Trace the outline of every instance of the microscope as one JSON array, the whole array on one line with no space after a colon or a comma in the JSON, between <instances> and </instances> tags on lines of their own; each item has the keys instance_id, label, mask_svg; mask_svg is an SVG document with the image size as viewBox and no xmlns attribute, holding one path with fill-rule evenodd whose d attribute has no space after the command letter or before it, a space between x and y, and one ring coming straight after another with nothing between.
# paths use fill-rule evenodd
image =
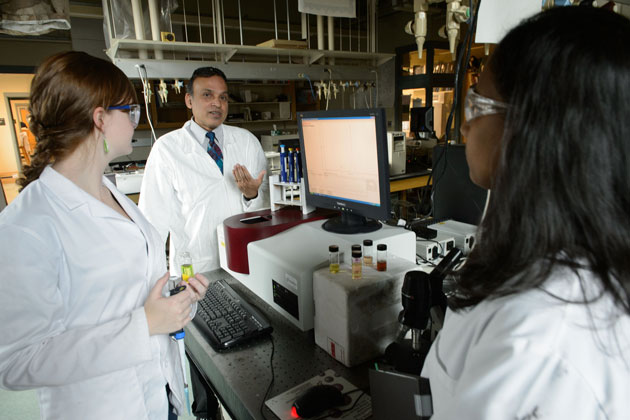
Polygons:
<instances>
[{"instance_id":1,"label":"microscope","mask_svg":"<svg viewBox=\"0 0 630 420\"><path fill-rule=\"evenodd\" d=\"M405 276L401 292L401 297L403 308L398 317L400 328L397 339L387 347L385 354L386 361L398 371L408 373L419 374L431 344L437 334L443 325L447 302L443 289L443 280L463 256L463 252L457 248L453 248L441 261L430 274L420 271L409 271ZM412 338L405 338L410 331Z\"/></svg>"},{"instance_id":2,"label":"microscope","mask_svg":"<svg viewBox=\"0 0 630 420\"><path fill-rule=\"evenodd\" d=\"M401 291L403 308L399 315L400 330L396 340L387 347L383 363L379 362L369 372L370 388L372 400L373 418L376 420L394 418L401 420L415 420L427 418L427 415L418 411L417 398L427 394L428 380L419 376L432 342L443 325L447 302L443 289L443 280L459 262L464 253L459 249L454 247L430 274L420 271L411 271L406 273Z\"/></svg>"}]
</instances>

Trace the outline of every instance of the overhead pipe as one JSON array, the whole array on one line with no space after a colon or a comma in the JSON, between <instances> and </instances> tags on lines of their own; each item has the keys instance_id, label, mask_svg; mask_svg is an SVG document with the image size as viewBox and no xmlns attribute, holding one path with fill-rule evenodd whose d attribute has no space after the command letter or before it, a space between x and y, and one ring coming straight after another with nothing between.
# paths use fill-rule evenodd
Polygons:
<instances>
[{"instance_id":1,"label":"overhead pipe","mask_svg":"<svg viewBox=\"0 0 630 420\"><path fill-rule=\"evenodd\" d=\"M153 41L160 41L160 36L159 19L157 9L157 0L148 0L149 10L150 24L152 36ZM159 60L163 59L163 51L156 49L154 53L155 53L155 59Z\"/></svg>"},{"instance_id":2,"label":"overhead pipe","mask_svg":"<svg viewBox=\"0 0 630 420\"><path fill-rule=\"evenodd\" d=\"M324 50L324 41L323 16L319 15L317 15L317 30L318 50Z\"/></svg>"},{"instance_id":3,"label":"overhead pipe","mask_svg":"<svg viewBox=\"0 0 630 420\"><path fill-rule=\"evenodd\" d=\"M142 11L140 3L140 0L131 0L132 12L134 24L135 34L137 40L145 40L144 31L144 24L142 15ZM148 59L147 51L143 49L139 49L139 59Z\"/></svg>"},{"instance_id":4,"label":"overhead pipe","mask_svg":"<svg viewBox=\"0 0 630 420\"><path fill-rule=\"evenodd\" d=\"M371 29L371 51L372 53L376 53L376 48L377 38L376 34L377 30L377 4L376 0L371 0L371 22L372 20Z\"/></svg>"},{"instance_id":5,"label":"overhead pipe","mask_svg":"<svg viewBox=\"0 0 630 420\"><path fill-rule=\"evenodd\" d=\"M290 40L291 40L290 29L290 21L289 8L289 4L288 0L286 0L286 4L287 22L287 39Z\"/></svg>"},{"instance_id":6,"label":"overhead pipe","mask_svg":"<svg viewBox=\"0 0 630 420\"><path fill-rule=\"evenodd\" d=\"M222 35L221 39L221 43L223 44L227 43L226 37L225 26L225 21L224 4L224 0L217 0L220 1L221 21Z\"/></svg>"},{"instance_id":7,"label":"overhead pipe","mask_svg":"<svg viewBox=\"0 0 630 420\"><path fill-rule=\"evenodd\" d=\"M242 20L241 9L240 0L238 0L238 6L239 22L240 40L240 45L243 45L243 29Z\"/></svg>"},{"instance_id":8,"label":"overhead pipe","mask_svg":"<svg viewBox=\"0 0 630 420\"><path fill-rule=\"evenodd\" d=\"M225 43L224 42L223 17L222 1L220 0L214 0L215 5L213 8L217 13L213 14L216 33L216 43L221 44Z\"/></svg>"},{"instance_id":9,"label":"overhead pipe","mask_svg":"<svg viewBox=\"0 0 630 420\"><path fill-rule=\"evenodd\" d=\"M278 37L277 14L276 8L276 4L275 0L273 0L274 12L274 18L275 34L275 38L277 41Z\"/></svg>"},{"instance_id":10,"label":"overhead pipe","mask_svg":"<svg viewBox=\"0 0 630 420\"><path fill-rule=\"evenodd\" d=\"M332 16L328 16L328 45L328 50L333 51L334 49L334 17Z\"/></svg>"},{"instance_id":11,"label":"overhead pipe","mask_svg":"<svg viewBox=\"0 0 630 420\"><path fill-rule=\"evenodd\" d=\"M328 16L328 50L332 52L335 48L334 47L334 17L332 16ZM328 61L330 65L334 65L335 61L334 57L330 57ZM330 87L330 82L329 84L329 89Z\"/></svg>"}]
</instances>

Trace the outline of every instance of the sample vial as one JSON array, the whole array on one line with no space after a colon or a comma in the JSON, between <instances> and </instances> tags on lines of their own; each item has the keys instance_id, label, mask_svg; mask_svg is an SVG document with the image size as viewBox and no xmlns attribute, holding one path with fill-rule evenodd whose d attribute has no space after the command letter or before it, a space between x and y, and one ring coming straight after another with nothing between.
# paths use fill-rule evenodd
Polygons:
<instances>
[{"instance_id":1,"label":"sample vial","mask_svg":"<svg viewBox=\"0 0 630 420\"><path fill-rule=\"evenodd\" d=\"M180 255L181 270L182 276L183 281L187 282L190 277L194 276L194 274L191 255L187 252L182 252Z\"/></svg>"},{"instance_id":2,"label":"sample vial","mask_svg":"<svg viewBox=\"0 0 630 420\"><path fill-rule=\"evenodd\" d=\"M351 250L352 252L357 251L362 251L362 248L360 244L355 244L351 246Z\"/></svg>"},{"instance_id":3,"label":"sample vial","mask_svg":"<svg viewBox=\"0 0 630 420\"><path fill-rule=\"evenodd\" d=\"M362 254L360 250L353 250L352 253L352 279L361 279L362 275Z\"/></svg>"},{"instance_id":4,"label":"sample vial","mask_svg":"<svg viewBox=\"0 0 630 420\"><path fill-rule=\"evenodd\" d=\"M377 261L376 265L377 271L386 271L387 269L387 245L383 244L379 244L378 246L377 244Z\"/></svg>"},{"instance_id":5,"label":"sample vial","mask_svg":"<svg viewBox=\"0 0 630 420\"><path fill-rule=\"evenodd\" d=\"M367 239L363 241L363 264L368 266L372 266L373 262L373 241L369 239Z\"/></svg>"},{"instance_id":6,"label":"sample vial","mask_svg":"<svg viewBox=\"0 0 630 420\"><path fill-rule=\"evenodd\" d=\"M339 269L339 247L336 245L330 245L329 248L329 269L331 273L338 273Z\"/></svg>"}]
</instances>

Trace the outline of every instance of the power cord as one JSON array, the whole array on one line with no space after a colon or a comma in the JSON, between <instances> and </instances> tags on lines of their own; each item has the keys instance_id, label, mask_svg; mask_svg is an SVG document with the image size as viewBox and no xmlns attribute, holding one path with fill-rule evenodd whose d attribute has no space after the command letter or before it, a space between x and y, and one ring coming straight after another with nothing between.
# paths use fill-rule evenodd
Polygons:
<instances>
[{"instance_id":1,"label":"power cord","mask_svg":"<svg viewBox=\"0 0 630 420\"><path fill-rule=\"evenodd\" d=\"M147 120L151 130L152 135L151 140L151 147L157 139L151 119L149 108L149 94L150 90L148 78L146 68L143 64L136 64L135 66L138 72L143 88L143 97L144 101Z\"/></svg>"},{"instance_id":2,"label":"power cord","mask_svg":"<svg viewBox=\"0 0 630 420\"><path fill-rule=\"evenodd\" d=\"M342 395L344 396L357 392L363 392L359 396L354 402L351 407L347 408L348 409L338 411L337 413L341 413L341 414L352 411L356 406L360 399L365 395L366 395L366 391L362 389L358 388L353 390L352 390L345 393ZM321 417L317 417L311 420L322 420L333 416L335 413L327 413Z\"/></svg>"},{"instance_id":3,"label":"power cord","mask_svg":"<svg viewBox=\"0 0 630 420\"><path fill-rule=\"evenodd\" d=\"M444 138L444 150L436 162L433 162L433 167L435 167L443 157L447 161L447 152L449 143L448 139L452 124L455 110L459 108L461 86L460 75L462 68L462 62L468 65L472 42L472 35L476 30L478 14L481 0L478 0L476 6L473 11L470 18L470 24L463 41L459 46L457 62L455 72L454 95L453 104L446 123ZM446 161L440 175L435 177L437 181L433 188L437 185L441 176L448 166ZM433 171L428 176L426 187L430 186L433 176ZM426 198L426 194L422 194L419 206L421 209L423 203ZM465 55L465 61L462 60Z\"/></svg>"},{"instance_id":4,"label":"power cord","mask_svg":"<svg viewBox=\"0 0 630 420\"><path fill-rule=\"evenodd\" d=\"M419 254L416 254L416 257L420 259L423 262L421 263L427 264L434 267L437 265L431 261L428 260L423 257ZM418 264L419 266L419 264L416 260L416 264Z\"/></svg>"},{"instance_id":5,"label":"power cord","mask_svg":"<svg viewBox=\"0 0 630 420\"><path fill-rule=\"evenodd\" d=\"M264 405L268 395L275 380L275 374L273 364L273 359L275 351L275 347L273 337L274 336L270 335L270 340L272 348L271 354L269 363L272 377L270 382L265 393L262 401L260 407L260 413L263 419L267 419L264 413Z\"/></svg>"},{"instance_id":6,"label":"power cord","mask_svg":"<svg viewBox=\"0 0 630 420\"><path fill-rule=\"evenodd\" d=\"M332 77L332 72L330 68L325 68L324 71L329 73L329 81L327 90L328 94L326 96L326 108L324 109L328 110L329 100L330 97L332 93L331 91Z\"/></svg>"},{"instance_id":7,"label":"power cord","mask_svg":"<svg viewBox=\"0 0 630 420\"><path fill-rule=\"evenodd\" d=\"M300 73L299 72L298 77L301 77L307 79L308 82L310 87L312 97L314 102L318 101L317 100L316 96L315 96L312 83L308 75L304 73Z\"/></svg>"}]
</instances>

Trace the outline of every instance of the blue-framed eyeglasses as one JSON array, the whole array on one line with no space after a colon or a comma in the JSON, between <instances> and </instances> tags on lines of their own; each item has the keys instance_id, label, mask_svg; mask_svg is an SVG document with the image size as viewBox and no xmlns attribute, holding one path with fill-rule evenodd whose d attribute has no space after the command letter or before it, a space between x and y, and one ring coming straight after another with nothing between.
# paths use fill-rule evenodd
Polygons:
<instances>
[{"instance_id":1,"label":"blue-framed eyeglasses","mask_svg":"<svg viewBox=\"0 0 630 420\"><path fill-rule=\"evenodd\" d=\"M111 110L124 110L122 111L128 110L129 117L132 124L135 129L138 125L141 113L141 109L140 105L136 104L127 104L129 105L111 106L106 109Z\"/></svg>"},{"instance_id":2,"label":"blue-framed eyeglasses","mask_svg":"<svg viewBox=\"0 0 630 420\"><path fill-rule=\"evenodd\" d=\"M488 98L476 92L475 86L471 86L467 92L464 107L464 112L466 121L470 121L481 116L497 114L506 112L509 106L505 103Z\"/></svg>"}]
</instances>

